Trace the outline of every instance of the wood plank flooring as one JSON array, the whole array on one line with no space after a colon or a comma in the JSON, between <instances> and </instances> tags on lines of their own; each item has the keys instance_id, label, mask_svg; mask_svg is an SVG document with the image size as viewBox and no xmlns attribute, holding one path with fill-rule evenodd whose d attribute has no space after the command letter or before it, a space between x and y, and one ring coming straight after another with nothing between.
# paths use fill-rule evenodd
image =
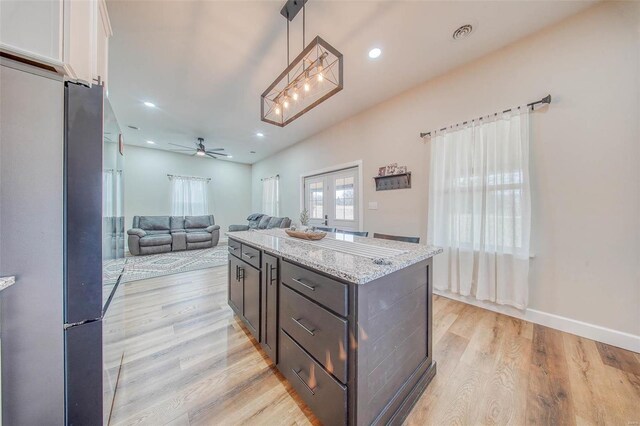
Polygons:
<instances>
[{"instance_id":1,"label":"wood plank flooring","mask_svg":"<svg viewBox=\"0 0 640 426\"><path fill-rule=\"evenodd\" d=\"M244 424L267 425L319 424L315 418L272 364L227 305L227 266L126 283L125 289L126 315L121 325L126 329L126 350L110 425L229 425ZM420 399L406 421L406 425L483 424L515 425L584 424L620 425L640 424L640 355L634 353L440 297L434 296L434 357L438 364L436 377Z\"/></svg>"}]
</instances>

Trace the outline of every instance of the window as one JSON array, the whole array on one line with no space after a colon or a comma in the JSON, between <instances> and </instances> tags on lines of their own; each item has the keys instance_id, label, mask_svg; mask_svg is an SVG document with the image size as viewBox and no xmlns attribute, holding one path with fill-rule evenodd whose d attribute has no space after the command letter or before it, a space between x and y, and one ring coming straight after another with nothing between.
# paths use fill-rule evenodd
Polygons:
<instances>
[{"instance_id":1,"label":"window","mask_svg":"<svg viewBox=\"0 0 640 426\"><path fill-rule=\"evenodd\" d=\"M323 219L323 182L321 181L319 182L315 182L310 184L310 197L309 214L310 218L315 219Z\"/></svg>"},{"instance_id":2,"label":"window","mask_svg":"<svg viewBox=\"0 0 640 426\"><path fill-rule=\"evenodd\" d=\"M262 213L266 214L270 216L275 217L279 216L279 176L274 176L262 180L263 186L262 209Z\"/></svg>"},{"instance_id":3,"label":"window","mask_svg":"<svg viewBox=\"0 0 640 426\"><path fill-rule=\"evenodd\" d=\"M354 220L354 186L355 182L353 177L346 177L335 179L335 220Z\"/></svg>"},{"instance_id":4,"label":"window","mask_svg":"<svg viewBox=\"0 0 640 426\"><path fill-rule=\"evenodd\" d=\"M526 107L473 122L460 128L436 133L431 139L431 154L428 229L428 243L444 248L443 254L434 259L434 288L503 304L507 304L521 309L527 307L531 217L529 174L529 115Z\"/></svg>"},{"instance_id":5,"label":"window","mask_svg":"<svg viewBox=\"0 0 640 426\"><path fill-rule=\"evenodd\" d=\"M208 214L207 187L208 179L196 177L170 176L172 187L171 215L175 216L202 215Z\"/></svg>"}]
</instances>

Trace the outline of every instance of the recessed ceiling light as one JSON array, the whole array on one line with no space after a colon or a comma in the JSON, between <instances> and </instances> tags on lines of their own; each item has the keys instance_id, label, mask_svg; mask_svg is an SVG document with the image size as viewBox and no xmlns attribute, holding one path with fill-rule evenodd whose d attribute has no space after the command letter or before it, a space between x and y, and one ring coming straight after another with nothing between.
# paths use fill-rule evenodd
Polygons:
<instances>
[{"instance_id":1,"label":"recessed ceiling light","mask_svg":"<svg viewBox=\"0 0 640 426\"><path fill-rule=\"evenodd\" d=\"M139 130L139 128L135 126L131 125L128 125L128 127L134 130Z\"/></svg>"},{"instance_id":2,"label":"recessed ceiling light","mask_svg":"<svg viewBox=\"0 0 640 426\"><path fill-rule=\"evenodd\" d=\"M231 155L227 155L227 158L233 158L233 156Z\"/></svg>"},{"instance_id":3,"label":"recessed ceiling light","mask_svg":"<svg viewBox=\"0 0 640 426\"><path fill-rule=\"evenodd\" d=\"M375 59L378 58L381 54L381 49L379 48L374 48L369 51L368 55L371 59Z\"/></svg>"},{"instance_id":4,"label":"recessed ceiling light","mask_svg":"<svg viewBox=\"0 0 640 426\"><path fill-rule=\"evenodd\" d=\"M250 151L251 154L255 154L257 152L253 151Z\"/></svg>"},{"instance_id":5,"label":"recessed ceiling light","mask_svg":"<svg viewBox=\"0 0 640 426\"><path fill-rule=\"evenodd\" d=\"M155 145L156 143L153 141L149 140L145 141L149 144Z\"/></svg>"},{"instance_id":6,"label":"recessed ceiling light","mask_svg":"<svg viewBox=\"0 0 640 426\"><path fill-rule=\"evenodd\" d=\"M148 107L153 107L157 106L155 104L151 102L145 101L144 104L145 105Z\"/></svg>"},{"instance_id":7,"label":"recessed ceiling light","mask_svg":"<svg viewBox=\"0 0 640 426\"><path fill-rule=\"evenodd\" d=\"M258 137L264 137L264 134L260 132L257 132L256 135Z\"/></svg>"},{"instance_id":8,"label":"recessed ceiling light","mask_svg":"<svg viewBox=\"0 0 640 426\"><path fill-rule=\"evenodd\" d=\"M470 24L465 24L454 31L452 38L455 40L459 40L468 37L473 31L473 26Z\"/></svg>"}]
</instances>

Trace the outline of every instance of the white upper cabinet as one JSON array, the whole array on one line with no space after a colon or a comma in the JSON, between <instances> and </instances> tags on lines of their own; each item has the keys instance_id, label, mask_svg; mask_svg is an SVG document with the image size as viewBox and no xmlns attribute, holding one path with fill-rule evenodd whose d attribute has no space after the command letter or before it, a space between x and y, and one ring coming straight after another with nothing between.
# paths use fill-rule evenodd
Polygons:
<instances>
[{"instance_id":1,"label":"white upper cabinet","mask_svg":"<svg viewBox=\"0 0 640 426\"><path fill-rule=\"evenodd\" d=\"M111 35L111 29L104 0L0 0L0 51L48 66L72 79L83 81L87 83L94 83L99 80L106 81L108 52L108 39Z\"/></svg>"},{"instance_id":2,"label":"white upper cabinet","mask_svg":"<svg viewBox=\"0 0 640 426\"><path fill-rule=\"evenodd\" d=\"M63 6L62 1L47 1L1 0L0 5L0 47L4 51L39 62L44 62L54 66L62 66L62 40Z\"/></svg>"},{"instance_id":3,"label":"white upper cabinet","mask_svg":"<svg viewBox=\"0 0 640 426\"><path fill-rule=\"evenodd\" d=\"M99 79L104 82L106 87L108 79L108 65L109 39L112 35L112 31L107 10L105 0L100 0L98 3L97 23L96 58L96 69L94 75L94 81Z\"/></svg>"}]
</instances>

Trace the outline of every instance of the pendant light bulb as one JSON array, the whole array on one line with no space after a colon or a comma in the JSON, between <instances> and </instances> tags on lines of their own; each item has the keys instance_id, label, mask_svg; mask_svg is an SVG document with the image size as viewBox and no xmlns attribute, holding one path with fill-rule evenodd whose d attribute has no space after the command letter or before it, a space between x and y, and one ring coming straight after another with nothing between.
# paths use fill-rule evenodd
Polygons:
<instances>
[{"instance_id":1,"label":"pendant light bulb","mask_svg":"<svg viewBox=\"0 0 640 426\"><path fill-rule=\"evenodd\" d=\"M309 92L310 90L310 86L308 81L307 80L304 84L304 90L305 92Z\"/></svg>"},{"instance_id":2,"label":"pendant light bulb","mask_svg":"<svg viewBox=\"0 0 640 426\"><path fill-rule=\"evenodd\" d=\"M297 101L299 96L297 92L298 91L294 91L292 95L293 100L296 101Z\"/></svg>"},{"instance_id":3,"label":"pendant light bulb","mask_svg":"<svg viewBox=\"0 0 640 426\"><path fill-rule=\"evenodd\" d=\"M281 112L280 107L276 106L275 110L275 114L278 115L280 115Z\"/></svg>"},{"instance_id":4,"label":"pendant light bulb","mask_svg":"<svg viewBox=\"0 0 640 426\"><path fill-rule=\"evenodd\" d=\"M320 82L322 82L324 78L322 72L320 72L319 74L318 72L317 79Z\"/></svg>"},{"instance_id":5,"label":"pendant light bulb","mask_svg":"<svg viewBox=\"0 0 640 426\"><path fill-rule=\"evenodd\" d=\"M288 100L285 99L283 103L284 108L287 109L288 109L289 105L289 104Z\"/></svg>"}]
</instances>

